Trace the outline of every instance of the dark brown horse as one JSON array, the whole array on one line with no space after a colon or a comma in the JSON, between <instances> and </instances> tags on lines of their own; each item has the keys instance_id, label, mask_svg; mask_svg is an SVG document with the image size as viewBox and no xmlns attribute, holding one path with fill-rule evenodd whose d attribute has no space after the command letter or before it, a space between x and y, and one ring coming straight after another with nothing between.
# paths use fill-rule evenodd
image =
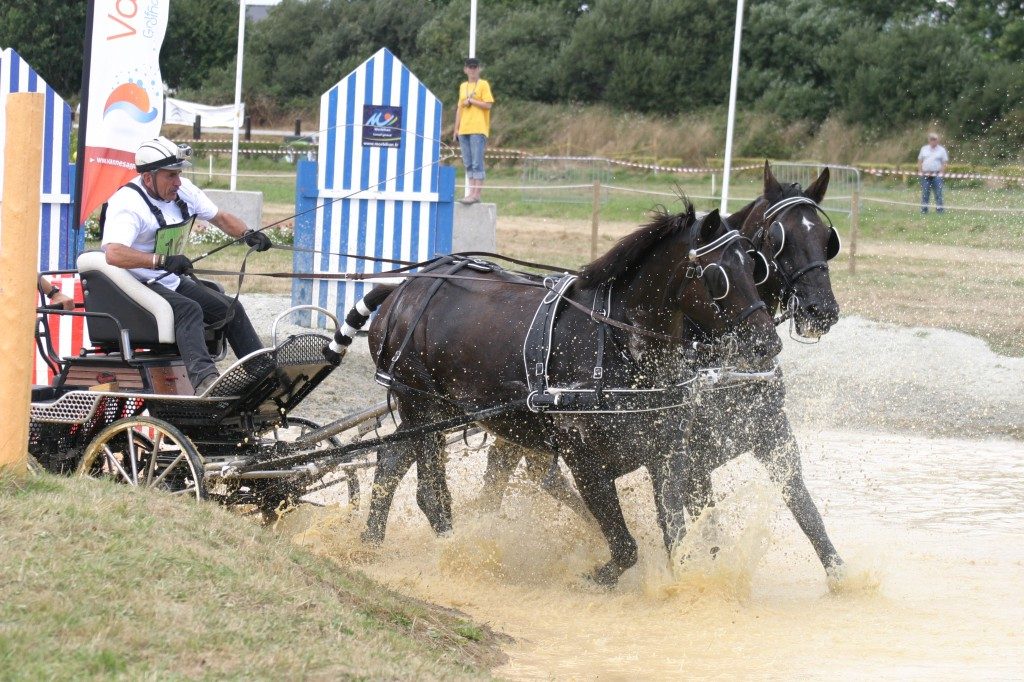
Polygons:
<instances>
[{"instance_id":1,"label":"dark brown horse","mask_svg":"<svg viewBox=\"0 0 1024 682\"><path fill-rule=\"evenodd\" d=\"M784 409L785 389L780 373L775 381L752 383L717 390L713 401L706 401L696 406L686 448L683 484L688 512L693 519L711 502L711 472L720 465L750 450L779 486L791 511L831 576L842 563L825 530L821 517L803 481L799 452ZM755 276L759 293L771 312L778 312L780 321L792 316L798 335L818 339L838 320L839 308L832 291L827 264L840 251L839 237L830 223L824 222L819 207L830 181L827 167L806 190L797 185L781 186L765 162L763 195L727 218L764 256ZM522 457L527 460L526 475L577 513L582 509L546 453L533 452L499 440L489 450L482 496L486 506L496 507L500 502Z\"/></svg>"},{"instance_id":2,"label":"dark brown horse","mask_svg":"<svg viewBox=\"0 0 1024 682\"><path fill-rule=\"evenodd\" d=\"M671 410L643 409L609 413L531 411L521 403L530 392L524 369L524 340L542 298L552 292L524 285L523 277L499 269L472 273L472 277L443 280L412 278L387 296L371 326L369 344L379 368L386 368L402 419L401 430L411 431L449 417L489 406L520 403L513 411L481 421L486 429L508 442L564 460L572 472L585 505L597 521L610 547L611 559L590 575L598 583L609 584L636 562L636 544L625 524L614 484L616 478L644 465L650 473L666 545L680 535L685 503L679 485L669 483L682 475L684 433L691 407L687 399ZM776 355L782 346L756 291L746 243L726 228L716 211L698 220L690 203L679 215L658 214L652 222L620 240L609 252L584 268L563 294L568 301L553 319L547 376L552 387L593 387L595 362L602 365L602 386L647 392L675 385L693 376L680 353L698 333L707 342L729 335L747 361L762 365ZM445 478L441 434L429 433L379 454L365 540L382 541L394 488L414 461L418 467L417 501L437 533L451 529L450 495ZM446 265L431 271L439 274L451 269ZM654 397L649 408L660 407Z\"/></svg>"},{"instance_id":3,"label":"dark brown horse","mask_svg":"<svg viewBox=\"0 0 1024 682\"><path fill-rule=\"evenodd\" d=\"M785 388L780 370L776 381L743 384L717 391L715 401L701 404L696 407L684 457L686 506L691 519L712 503L711 471L745 452L751 452L780 488L786 504L813 547L830 577L835 577L844 563L828 537L820 514L804 482L799 449L785 411ZM798 335L815 339L826 333L838 319L839 311L829 279L828 263L840 250L839 236L819 207L829 184L829 171L826 167L805 191L797 184L781 186L765 162L763 195L727 219L751 240L767 260L769 276L757 289L771 312L779 311L781 320L791 316Z\"/></svg>"}]
</instances>

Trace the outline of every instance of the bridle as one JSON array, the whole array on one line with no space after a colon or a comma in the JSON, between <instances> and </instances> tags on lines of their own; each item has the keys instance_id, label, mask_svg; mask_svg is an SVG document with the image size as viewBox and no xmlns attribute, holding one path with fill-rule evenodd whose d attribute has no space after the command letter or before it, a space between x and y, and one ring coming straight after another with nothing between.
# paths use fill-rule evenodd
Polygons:
<instances>
[{"instance_id":1,"label":"bridle","mask_svg":"<svg viewBox=\"0 0 1024 682\"><path fill-rule=\"evenodd\" d=\"M828 262L837 256L841 249L841 240L830 217L818 203L808 197L800 195L780 200L765 210L760 226L754 234L751 240L756 252L767 262L764 252L765 242L770 239L775 248L771 256L770 266L778 273L783 283L780 299L785 302L784 312L774 320L777 325L792 317L799 305L799 298L796 288L799 281L807 274L818 269L828 270ZM785 246L785 229L780 219L790 210L798 206L811 206L827 221L829 235L824 259L810 262L792 274L782 267L778 259ZM770 273L766 272L758 285L763 284L768 278Z\"/></svg>"},{"instance_id":2,"label":"bridle","mask_svg":"<svg viewBox=\"0 0 1024 682\"><path fill-rule=\"evenodd\" d=\"M731 289L731 285L728 274L719 262L703 264L697 260L716 250L722 249L739 240L750 241L736 230L730 230L712 242L689 251L684 274L688 285L698 280L702 281L717 313L721 314L722 310L718 302L726 297ZM766 303L759 298L725 325L725 333L717 335L721 343L734 350L738 347L738 340L735 331L744 321L759 310L766 309ZM702 325L690 316L685 316L685 323L695 331L694 335L705 340L716 338L704 329Z\"/></svg>"}]
</instances>

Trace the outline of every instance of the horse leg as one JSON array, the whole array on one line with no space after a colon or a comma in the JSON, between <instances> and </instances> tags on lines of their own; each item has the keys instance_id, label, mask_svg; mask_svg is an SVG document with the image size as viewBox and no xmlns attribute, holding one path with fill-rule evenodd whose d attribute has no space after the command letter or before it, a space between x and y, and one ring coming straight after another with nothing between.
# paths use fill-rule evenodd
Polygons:
<instances>
[{"instance_id":1,"label":"horse leg","mask_svg":"<svg viewBox=\"0 0 1024 682\"><path fill-rule=\"evenodd\" d=\"M593 519L582 499L562 472L558 456L538 451L524 450L527 477L534 482L560 504L567 507L587 523L593 523Z\"/></svg>"},{"instance_id":2,"label":"horse leg","mask_svg":"<svg viewBox=\"0 0 1024 682\"><path fill-rule=\"evenodd\" d=\"M780 487L786 503L798 524L811 543L828 575L834 578L841 569L843 562L828 536L821 516L804 482L798 445L783 414L780 419L775 436L767 438L764 445L755 449L754 455L766 468L772 480Z\"/></svg>"},{"instance_id":3,"label":"horse leg","mask_svg":"<svg viewBox=\"0 0 1024 682\"><path fill-rule=\"evenodd\" d=\"M440 535L450 532L452 528L452 518L451 497L446 478L446 451L442 434L436 433L425 436L417 443L421 446L417 458L417 504L426 517L435 533Z\"/></svg>"},{"instance_id":4,"label":"horse leg","mask_svg":"<svg viewBox=\"0 0 1024 682\"><path fill-rule=\"evenodd\" d=\"M607 563L594 569L587 577L601 585L612 586L616 584L620 574L637 563L637 546L627 527L620 505L614 479L598 470L591 459L591 464L584 461L582 466L572 467L574 476L579 486L581 495L589 510L596 520L610 548L611 558Z\"/></svg>"},{"instance_id":5,"label":"horse leg","mask_svg":"<svg viewBox=\"0 0 1024 682\"><path fill-rule=\"evenodd\" d=\"M684 450L671 451L668 456L659 456L647 465L651 477L659 524L661 528L666 549L671 557L675 545L685 536L685 511L689 491L683 483L687 468L687 458Z\"/></svg>"},{"instance_id":6,"label":"horse leg","mask_svg":"<svg viewBox=\"0 0 1024 682\"><path fill-rule=\"evenodd\" d=\"M483 487L480 494L480 506L483 511L492 513L498 511L511 479L521 458L526 454L526 450L520 446L502 439L497 439L488 449L486 467L483 478Z\"/></svg>"},{"instance_id":7,"label":"horse leg","mask_svg":"<svg viewBox=\"0 0 1024 682\"><path fill-rule=\"evenodd\" d=\"M401 442L378 449L377 460L371 492L370 508L367 520L367 526L360 538L365 542L377 545L383 542L389 513L397 487L416 459L415 442Z\"/></svg>"}]
</instances>

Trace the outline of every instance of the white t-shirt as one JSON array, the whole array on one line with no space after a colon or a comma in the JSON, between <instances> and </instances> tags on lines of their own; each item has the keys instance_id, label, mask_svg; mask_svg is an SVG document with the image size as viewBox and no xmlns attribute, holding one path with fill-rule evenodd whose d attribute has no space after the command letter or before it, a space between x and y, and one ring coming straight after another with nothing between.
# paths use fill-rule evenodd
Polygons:
<instances>
[{"instance_id":1,"label":"white t-shirt","mask_svg":"<svg viewBox=\"0 0 1024 682\"><path fill-rule=\"evenodd\" d=\"M948 163L949 159L947 151L942 145L936 145L933 149L930 144L926 144L921 149L919 153L918 160L922 161L921 170L924 172L936 173L941 171L944 163Z\"/></svg>"},{"instance_id":2,"label":"white t-shirt","mask_svg":"<svg viewBox=\"0 0 1024 682\"><path fill-rule=\"evenodd\" d=\"M137 192L128 188L121 188L113 194L108 203L101 248L105 251L108 244L120 244L142 252L151 253L155 251L156 233L160 226L149 207ZM178 198L182 199L197 218L208 221L214 218L219 210L203 191L186 178L181 178L181 185L178 191ZM163 201L146 194L151 203L162 211L166 224L171 225L182 222L184 217L175 201ZM161 275L163 271L146 268L128 269L138 280L147 281ZM158 283L172 290L176 290L180 281L179 276L171 274L164 277ZM137 177L130 182L143 189L141 177Z\"/></svg>"}]
</instances>

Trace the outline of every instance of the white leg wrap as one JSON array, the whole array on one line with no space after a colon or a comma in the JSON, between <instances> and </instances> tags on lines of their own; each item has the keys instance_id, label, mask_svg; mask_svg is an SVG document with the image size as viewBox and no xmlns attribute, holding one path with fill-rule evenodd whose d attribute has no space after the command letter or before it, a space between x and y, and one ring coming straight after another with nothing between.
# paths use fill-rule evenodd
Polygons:
<instances>
[{"instance_id":1,"label":"white leg wrap","mask_svg":"<svg viewBox=\"0 0 1024 682\"><path fill-rule=\"evenodd\" d=\"M343 336L350 338L354 338L358 330L351 326L346 323L343 323L340 332Z\"/></svg>"},{"instance_id":2,"label":"white leg wrap","mask_svg":"<svg viewBox=\"0 0 1024 682\"><path fill-rule=\"evenodd\" d=\"M356 303L355 307L358 313L363 316L366 317L370 316L372 312L366 305L362 299L361 299Z\"/></svg>"}]
</instances>

